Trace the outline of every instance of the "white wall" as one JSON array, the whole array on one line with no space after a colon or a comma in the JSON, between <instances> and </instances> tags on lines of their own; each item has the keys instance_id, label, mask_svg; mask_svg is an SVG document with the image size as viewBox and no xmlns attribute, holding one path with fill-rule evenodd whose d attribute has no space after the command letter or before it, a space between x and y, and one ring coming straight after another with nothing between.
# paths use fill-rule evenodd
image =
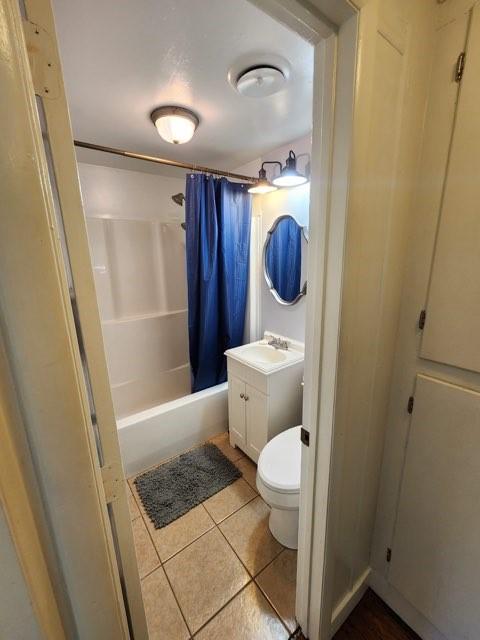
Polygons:
<instances>
[{"instance_id":1,"label":"white wall","mask_svg":"<svg viewBox=\"0 0 480 640\"><path fill-rule=\"evenodd\" d=\"M39 640L43 637L33 610L28 591L2 507L0 506L0 638L8 640Z\"/></svg>"},{"instance_id":2,"label":"white wall","mask_svg":"<svg viewBox=\"0 0 480 640\"><path fill-rule=\"evenodd\" d=\"M292 215L303 226L308 226L310 194L309 183L298 187L278 190L269 194L254 196L251 252L252 250L251 271L252 285L250 289L249 300L256 294L252 292L257 288L256 297L259 306L257 335L267 330L304 342L305 330L306 297L302 298L295 306L285 306L278 304L270 293L263 274L262 252L268 231L277 217L286 214ZM302 172L309 173L311 146L311 136L308 135L269 152L262 157L238 169L239 172L249 175L257 175L262 161L278 160L284 164L290 149L294 151L298 158L297 168ZM267 174L270 179L278 173L278 167L267 165Z\"/></svg>"},{"instance_id":3,"label":"white wall","mask_svg":"<svg viewBox=\"0 0 480 640\"><path fill-rule=\"evenodd\" d=\"M185 179L102 166L79 163L79 172L106 353L115 411L117 419L190 393L190 371L188 351L186 275L185 258L185 233L180 225L184 218L184 209L171 200L172 195L185 191Z\"/></svg>"}]
</instances>

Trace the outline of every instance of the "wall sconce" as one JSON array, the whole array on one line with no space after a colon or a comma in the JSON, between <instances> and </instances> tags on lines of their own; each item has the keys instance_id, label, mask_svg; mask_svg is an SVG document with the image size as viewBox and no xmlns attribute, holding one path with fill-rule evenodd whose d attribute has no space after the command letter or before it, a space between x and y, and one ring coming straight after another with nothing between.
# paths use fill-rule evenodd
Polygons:
<instances>
[{"instance_id":1,"label":"wall sconce","mask_svg":"<svg viewBox=\"0 0 480 640\"><path fill-rule=\"evenodd\" d=\"M280 175L273 179L273 184L280 187L290 187L297 186L304 184L308 181L307 177L297 171L296 164L296 156L292 149L290 150L285 165L281 170Z\"/></svg>"},{"instance_id":2,"label":"wall sconce","mask_svg":"<svg viewBox=\"0 0 480 640\"><path fill-rule=\"evenodd\" d=\"M306 176L297 171L296 166L296 154L290 149L284 168L280 161L267 161L263 162L260 169L258 182L248 190L250 193L265 194L274 191L279 187L292 187L304 184L309 181ZM268 181L265 168L266 164L274 164L279 166L280 170L280 174L274 178L272 182Z\"/></svg>"},{"instance_id":3,"label":"wall sconce","mask_svg":"<svg viewBox=\"0 0 480 640\"><path fill-rule=\"evenodd\" d=\"M266 171L263 166L270 163L268 162L263 162L259 174L259 178L257 183L253 186L248 189L248 193L259 194L264 194L272 192L277 190L277 187L273 184L267 179Z\"/></svg>"}]
</instances>

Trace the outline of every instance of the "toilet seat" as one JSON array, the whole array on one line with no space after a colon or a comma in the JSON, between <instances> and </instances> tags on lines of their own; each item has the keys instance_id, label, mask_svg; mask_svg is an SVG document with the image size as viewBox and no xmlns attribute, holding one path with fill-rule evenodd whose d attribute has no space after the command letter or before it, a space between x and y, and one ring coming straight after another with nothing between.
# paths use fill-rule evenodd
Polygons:
<instances>
[{"instance_id":1,"label":"toilet seat","mask_svg":"<svg viewBox=\"0 0 480 640\"><path fill-rule=\"evenodd\" d=\"M291 494L299 494L300 490L301 460L301 445L300 436L301 426L295 426L281 433L268 442L262 450L258 462L258 476L264 487L272 493ZM290 503L286 495L283 500Z\"/></svg>"}]
</instances>

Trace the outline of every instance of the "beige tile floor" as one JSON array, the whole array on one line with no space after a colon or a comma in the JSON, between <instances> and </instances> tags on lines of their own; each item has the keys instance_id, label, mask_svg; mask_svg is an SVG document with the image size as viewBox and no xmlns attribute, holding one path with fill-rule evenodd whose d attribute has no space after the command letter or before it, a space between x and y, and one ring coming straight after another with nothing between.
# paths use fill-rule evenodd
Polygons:
<instances>
[{"instance_id":1,"label":"beige tile floor","mask_svg":"<svg viewBox=\"0 0 480 640\"><path fill-rule=\"evenodd\" d=\"M128 482L129 504L150 640L228 639L233 640L286 640L296 627L294 616L296 560L296 552L284 548L272 536L268 528L269 508L258 494L255 485L256 467L241 451L230 446L227 433L211 439L241 470L244 476L163 529L155 530L144 510L131 478Z\"/></svg>"}]
</instances>

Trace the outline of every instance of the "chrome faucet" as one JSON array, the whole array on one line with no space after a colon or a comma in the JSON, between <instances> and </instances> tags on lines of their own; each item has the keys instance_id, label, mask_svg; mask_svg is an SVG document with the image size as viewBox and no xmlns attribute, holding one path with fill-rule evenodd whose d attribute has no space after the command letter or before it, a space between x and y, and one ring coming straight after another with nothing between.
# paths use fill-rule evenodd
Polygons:
<instances>
[{"instance_id":1,"label":"chrome faucet","mask_svg":"<svg viewBox=\"0 0 480 640\"><path fill-rule=\"evenodd\" d=\"M273 346L275 349L288 350L288 343L286 340L282 340L279 338L272 336L268 343L269 346Z\"/></svg>"}]
</instances>

